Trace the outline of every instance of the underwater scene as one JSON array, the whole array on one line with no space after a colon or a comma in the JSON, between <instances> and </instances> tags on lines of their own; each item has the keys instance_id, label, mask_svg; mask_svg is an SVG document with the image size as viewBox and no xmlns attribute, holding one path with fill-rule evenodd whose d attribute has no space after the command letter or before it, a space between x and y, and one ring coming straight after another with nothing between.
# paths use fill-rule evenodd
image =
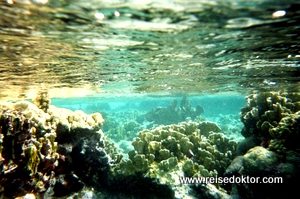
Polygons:
<instances>
[{"instance_id":1,"label":"underwater scene","mask_svg":"<svg viewBox=\"0 0 300 199\"><path fill-rule=\"evenodd\" d=\"M266 199L295 197L298 193L300 172L300 1L293 0L113 0L0 0L0 199Z\"/></svg>"}]
</instances>

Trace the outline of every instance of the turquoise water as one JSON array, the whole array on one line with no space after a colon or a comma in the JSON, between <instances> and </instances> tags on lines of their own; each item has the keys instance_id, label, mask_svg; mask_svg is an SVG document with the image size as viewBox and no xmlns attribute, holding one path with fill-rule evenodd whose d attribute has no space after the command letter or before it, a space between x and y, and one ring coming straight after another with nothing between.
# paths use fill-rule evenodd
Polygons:
<instances>
[{"instance_id":1,"label":"turquoise water","mask_svg":"<svg viewBox=\"0 0 300 199\"><path fill-rule=\"evenodd\" d=\"M149 111L153 108L160 107L166 107L174 100L180 101L182 98L182 96L168 96L162 97L140 96L134 97L108 97L104 98L100 97L74 98L69 98L66 100L63 98L52 98L52 104L56 106L70 109L74 111L77 110L82 110L87 113L94 113L95 111L102 112L109 112L113 113L115 111L128 111L132 110ZM240 111L241 107L245 106L246 102L244 95L236 94L225 94L221 95L214 95L192 96L186 97L191 103L194 108L198 103L203 107L205 111L202 115L206 117L216 117L221 114L233 114L238 115Z\"/></svg>"},{"instance_id":2,"label":"turquoise water","mask_svg":"<svg viewBox=\"0 0 300 199\"><path fill-rule=\"evenodd\" d=\"M139 131L148 128L153 128L158 125L184 122L190 120L195 120L196 118L187 119L191 116L187 114L184 118L174 121L166 119L166 123L156 123L145 119L147 113L156 108L163 108L168 107L175 99L178 103L175 108L180 107L180 102L184 96L167 96L163 97L145 96L136 96L134 97L101 97L79 98L69 98L68 100L56 98L52 98L52 104L58 107L66 108L74 111L81 110L89 114L96 112L100 112L103 116L105 121L103 128L103 130L108 137L112 138L115 142L126 141L130 142L138 135ZM192 107L194 108L198 105L202 106L205 111L197 116L199 116L198 120L202 120L214 122L218 124L226 135L231 139L241 141L243 138L240 133L243 125L239 117L241 107L245 106L246 103L244 95L236 94L225 94L221 95L187 96L187 98L190 102ZM118 128L115 126L109 126L112 122L120 128L124 128L125 124L129 122L137 123L135 127L127 127L127 136L117 137L116 132L112 133L108 132L113 128Z\"/></svg>"}]
</instances>

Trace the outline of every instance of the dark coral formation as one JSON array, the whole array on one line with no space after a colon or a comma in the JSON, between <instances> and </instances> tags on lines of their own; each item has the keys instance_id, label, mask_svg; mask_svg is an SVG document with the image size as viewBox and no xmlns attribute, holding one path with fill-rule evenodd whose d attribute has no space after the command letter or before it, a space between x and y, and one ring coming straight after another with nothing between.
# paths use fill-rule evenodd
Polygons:
<instances>
[{"instance_id":1,"label":"dark coral formation","mask_svg":"<svg viewBox=\"0 0 300 199\"><path fill-rule=\"evenodd\" d=\"M179 107L177 107L177 100L172 101L170 105L167 107L158 107L145 114L145 118L149 121L154 123L155 124L161 124L165 125L174 124L181 122L186 121L186 118L190 118L193 120L198 116L204 112L204 108L199 105L198 104L196 108L192 107L191 103L190 102L187 98L188 97L183 97L180 103Z\"/></svg>"},{"instance_id":2,"label":"dark coral formation","mask_svg":"<svg viewBox=\"0 0 300 199\"><path fill-rule=\"evenodd\" d=\"M283 198L288 195L292 195L297 194L298 188L298 180L300 176L300 158L297 153L292 151L287 151L284 161L280 155L261 146L256 146L248 151L245 155L237 157L226 170L225 175L227 177L244 178L248 176L249 180L248 183L243 182L237 183L227 184L227 189L232 191L232 195L238 195L242 198L248 199L261 198ZM254 182L254 179L258 179L258 182L256 183L250 183L250 178ZM263 179L268 181L264 183Z\"/></svg>"},{"instance_id":3,"label":"dark coral formation","mask_svg":"<svg viewBox=\"0 0 300 199\"><path fill-rule=\"evenodd\" d=\"M82 189L84 185L93 182L94 177L105 172L113 160L116 150L107 148L112 145L104 145L106 141L100 128L104 121L99 113L87 115L82 112L75 112L65 109L59 109L51 105L47 106L47 113L40 109L32 103L26 102L18 102L16 103L3 103L0 107L0 129L1 133L0 152L1 176L0 185L4 196L11 198L24 195L27 193L34 193L42 197L51 196L64 196ZM111 157L106 151L110 151Z\"/></svg>"},{"instance_id":4,"label":"dark coral formation","mask_svg":"<svg viewBox=\"0 0 300 199\"><path fill-rule=\"evenodd\" d=\"M285 147L292 149L296 149L299 148L297 143L300 138L300 134L299 130L300 124L300 95L297 93L284 93L266 92L262 92L257 94L253 94L247 97L247 103L246 107L242 108L241 113L241 119L244 124L244 129L243 127L242 134L246 137L250 137L248 136L254 135L261 140L264 144L268 146L272 139L281 140Z\"/></svg>"},{"instance_id":5,"label":"dark coral formation","mask_svg":"<svg viewBox=\"0 0 300 199\"><path fill-rule=\"evenodd\" d=\"M2 144L2 154L1 185L4 189L4 194L10 197L13 197L25 194L27 192L35 191L37 192L44 191L49 188L53 170L55 169L55 162L57 162L59 158L59 154L55 153L57 144L54 140L53 133L51 132L46 133L42 136L36 137L37 129L37 124L30 119L24 117L24 116L19 110L7 110L2 108L0 120L1 133L3 137Z\"/></svg>"},{"instance_id":6,"label":"dark coral formation","mask_svg":"<svg viewBox=\"0 0 300 199\"><path fill-rule=\"evenodd\" d=\"M300 93L262 92L261 93L253 94L247 97L247 105L241 111L241 119L244 124L242 133L246 139L238 145L239 154L245 154L235 158L224 174L228 177L239 177L248 176L262 180L266 177L270 180L283 180L279 182L255 183L237 183L228 185L227 190L231 190L233 194L235 194L247 199L258 198L283 198L287 195L297 194L297 186L300 175L300 160L299 153L300 149L299 145L300 135Z\"/></svg>"}]
</instances>

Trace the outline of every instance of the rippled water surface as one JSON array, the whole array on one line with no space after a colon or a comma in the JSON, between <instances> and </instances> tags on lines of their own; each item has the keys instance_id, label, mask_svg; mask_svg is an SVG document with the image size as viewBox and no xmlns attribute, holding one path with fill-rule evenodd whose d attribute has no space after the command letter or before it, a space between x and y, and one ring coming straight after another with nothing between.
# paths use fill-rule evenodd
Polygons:
<instances>
[{"instance_id":1,"label":"rippled water surface","mask_svg":"<svg viewBox=\"0 0 300 199\"><path fill-rule=\"evenodd\" d=\"M38 89L49 89L50 97L82 96L104 94L114 95L143 94L209 93L222 92L245 93L254 90L276 90L299 91L300 25L300 4L295 0L277 1L273 0L254 1L234 0L236 1L172 0L93 0L89 1L69 0L54 1L40 0L33 1L23 0L18 1L9 0L0 2L0 98L30 98Z\"/></svg>"}]
</instances>

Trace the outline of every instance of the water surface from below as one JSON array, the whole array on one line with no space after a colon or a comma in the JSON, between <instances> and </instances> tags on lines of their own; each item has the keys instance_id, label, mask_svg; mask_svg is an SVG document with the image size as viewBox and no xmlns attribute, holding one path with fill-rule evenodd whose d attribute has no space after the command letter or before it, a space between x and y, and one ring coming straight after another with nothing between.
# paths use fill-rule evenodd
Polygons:
<instances>
[{"instance_id":1,"label":"water surface from below","mask_svg":"<svg viewBox=\"0 0 300 199\"><path fill-rule=\"evenodd\" d=\"M298 1L254 1L247 3L241 0L229 1L178 1L96 1L86 1L1 1L0 8L1 13L0 20L0 69L1 73L0 84L1 88L0 99L32 98L38 89L48 89L51 97L90 96L99 93L105 94L162 93L166 94L232 92L248 93L253 90L276 90L299 91L299 11Z\"/></svg>"}]
</instances>

